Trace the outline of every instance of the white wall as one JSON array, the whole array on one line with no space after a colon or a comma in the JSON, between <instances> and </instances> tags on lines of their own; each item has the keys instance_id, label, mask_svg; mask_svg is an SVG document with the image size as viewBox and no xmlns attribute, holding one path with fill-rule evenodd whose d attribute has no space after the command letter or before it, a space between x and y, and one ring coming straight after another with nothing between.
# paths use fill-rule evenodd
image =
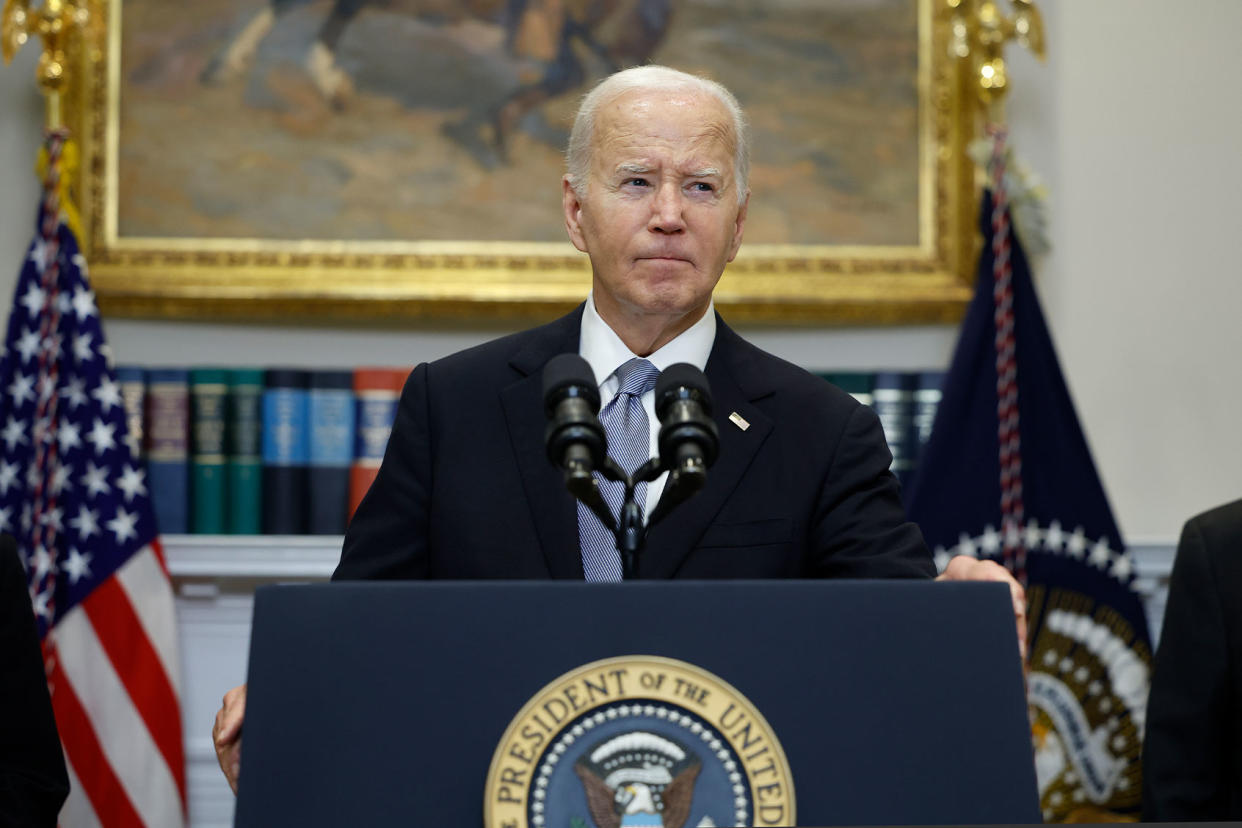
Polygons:
<instances>
[{"instance_id":1,"label":"white wall","mask_svg":"<svg viewBox=\"0 0 1242 828\"><path fill-rule=\"evenodd\" d=\"M1060 3L1060 21L1053 33L1055 131L1049 137L1057 159L1054 233L1059 250L1042 284L1044 300L1088 434L1127 539L1169 535L1194 511L1242 496L1242 435L1240 431L1242 331L1242 265L1235 247L1242 236L1242 155L1242 98L1235 86L1242 73L1242 4L1232 0L1197 0L1193 3L1110 0L1067 2Z\"/></svg>"},{"instance_id":2,"label":"white wall","mask_svg":"<svg viewBox=\"0 0 1242 828\"><path fill-rule=\"evenodd\" d=\"M1050 189L1054 251L1038 274L1039 287L1067 377L1122 530L1129 540L1171 541L1190 514L1242 495L1242 440L1237 423L1242 397L1237 360L1242 351L1242 327L1234 319L1242 303L1242 272L1232 245L1242 234L1242 211L1234 201L1242 186L1242 105L1234 85L1242 73L1242 50L1235 48L1242 25L1242 4L1234 0L1197 0L1193 5L1144 0L1043 1L1051 57L1047 66L1014 54L1013 144L1044 177ZM496 333L498 329L441 329L420 325L401 331L368 331L150 322L113 319L106 329L119 361L152 364L204 363L320 366L414 362L442 355ZM7 315L16 271L31 229L38 188L31 170L42 110L33 85L34 48L28 45L16 63L0 73L0 314ZM814 368L925 368L947 364L956 332L951 328L745 330L759 345Z\"/></svg>"},{"instance_id":3,"label":"white wall","mask_svg":"<svg viewBox=\"0 0 1242 828\"><path fill-rule=\"evenodd\" d=\"M39 55L33 46L27 45L7 68L0 62L0 308L6 321L11 304L13 288L25 248L32 238L39 191L34 169L43 115L43 105L34 83L34 68Z\"/></svg>"}]
</instances>

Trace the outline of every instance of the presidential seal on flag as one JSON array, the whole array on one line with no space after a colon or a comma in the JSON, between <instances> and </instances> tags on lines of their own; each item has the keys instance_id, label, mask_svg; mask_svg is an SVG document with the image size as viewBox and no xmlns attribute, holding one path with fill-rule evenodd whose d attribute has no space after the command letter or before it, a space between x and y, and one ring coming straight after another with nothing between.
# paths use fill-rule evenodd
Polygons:
<instances>
[{"instance_id":1,"label":"presidential seal on flag","mask_svg":"<svg viewBox=\"0 0 1242 828\"><path fill-rule=\"evenodd\" d=\"M716 676L686 662L654 656L626 656L589 663L562 675L535 695L515 717L495 750L485 789L484 825L520 828L671 828L761 824L794 824L796 817L792 777L782 748L762 715L735 689Z\"/></svg>"},{"instance_id":2,"label":"presidential seal on flag","mask_svg":"<svg viewBox=\"0 0 1242 828\"><path fill-rule=\"evenodd\" d=\"M1151 657L1149 646L1130 621L1110 603L1095 597L1110 590L1106 583L1086 591L1051 581L1033 586L1028 592L1035 632L1028 686L1028 696L1039 793L1048 815L1066 814L1076 820L1104 818L1110 810L1135 800L1141 789L1141 754ZM1080 581L1091 574L1079 572Z\"/></svg>"}]
</instances>

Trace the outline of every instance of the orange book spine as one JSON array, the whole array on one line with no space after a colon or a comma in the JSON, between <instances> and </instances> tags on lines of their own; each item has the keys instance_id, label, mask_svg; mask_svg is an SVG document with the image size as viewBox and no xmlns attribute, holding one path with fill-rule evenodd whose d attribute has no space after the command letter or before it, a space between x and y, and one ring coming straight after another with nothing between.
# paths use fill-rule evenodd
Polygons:
<instances>
[{"instance_id":1,"label":"orange book spine","mask_svg":"<svg viewBox=\"0 0 1242 828\"><path fill-rule=\"evenodd\" d=\"M410 368L371 368L355 368L353 385L356 409L356 433L354 457L350 475L349 514L351 518L377 475L393 424L401 391Z\"/></svg>"}]
</instances>

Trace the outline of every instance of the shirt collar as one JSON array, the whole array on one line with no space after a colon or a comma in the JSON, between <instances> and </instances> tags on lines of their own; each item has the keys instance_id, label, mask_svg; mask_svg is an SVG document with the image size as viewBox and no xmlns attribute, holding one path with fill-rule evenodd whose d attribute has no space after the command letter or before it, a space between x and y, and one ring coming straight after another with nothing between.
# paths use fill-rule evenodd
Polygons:
<instances>
[{"instance_id":1,"label":"shirt collar","mask_svg":"<svg viewBox=\"0 0 1242 828\"><path fill-rule=\"evenodd\" d=\"M592 293L587 298L582 318L579 353L590 365L601 388L610 380L618 367L636 356L596 311ZM661 372L674 363L686 362L704 370L713 345L716 332L716 320L714 302L710 302L704 315L689 328L646 358Z\"/></svg>"}]
</instances>

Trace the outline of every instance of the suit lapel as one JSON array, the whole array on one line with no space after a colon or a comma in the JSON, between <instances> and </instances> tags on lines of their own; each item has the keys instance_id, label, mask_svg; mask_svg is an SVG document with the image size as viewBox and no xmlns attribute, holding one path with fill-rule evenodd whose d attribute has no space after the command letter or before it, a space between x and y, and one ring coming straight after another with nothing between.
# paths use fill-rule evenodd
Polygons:
<instances>
[{"instance_id":1,"label":"suit lapel","mask_svg":"<svg viewBox=\"0 0 1242 828\"><path fill-rule=\"evenodd\" d=\"M557 579L584 578L577 532L577 515L575 501L565 488L562 475L547 458L545 442L546 419L543 408L542 389L542 368L554 355L578 351L582 309L581 305L576 311L532 332L524 345L510 360L510 364L522 377L503 389L500 394L511 442L537 535L550 575Z\"/></svg>"},{"instance_id":2,"label":"suit lapel","mask_svg":"<svg viewBox=\"0 0 1242 828\"><path fill-rule=\"evenodd\" d=\"M753 402L772 392L771 384L749 361L749 346L718 317L716 340L705 370L713 396L713 416L720 433L720 448L717 461L709 471L705 488L677 507L649 532L645 550L642 554L640 572L643 578L668 578L673 576L734 490L772 429L772 422ZM744 431L728 418L736 412L750 425Z\"/></svg>"}]
</instances>

